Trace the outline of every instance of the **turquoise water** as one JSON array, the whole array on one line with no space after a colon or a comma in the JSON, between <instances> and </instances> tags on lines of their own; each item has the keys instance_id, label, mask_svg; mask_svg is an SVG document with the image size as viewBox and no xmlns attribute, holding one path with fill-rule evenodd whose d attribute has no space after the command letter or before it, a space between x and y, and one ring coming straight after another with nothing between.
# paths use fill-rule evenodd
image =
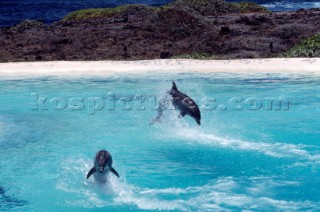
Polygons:
<instances>
[{"instance_id":1,"label":"turquoise water","mask_svg":"<svg viewBox=\"0 0 320 212\"><path fill-rule=\"evenodd\" d=\"M318 75L264 74L247 75L221 73L209 74L185 74L133 75L116 74L105 77L48 77L20 79L0 79L0 210L25 211L136 211L141 210L212 211L221 210L277 211L320 210L320 148L319 144L320 132L320 84ZM194 99L201 108L202 122L200 128L191 117L178 118L178 111L166 110L161 123L149 126L150 121L157 115L154 102L162 96L171 86L171 80L175 80L179 89ZM112 154L115 168L120 174L120 179L110 175L108 184L101 186L97 185L93 179L85 180L86 174L90 170L95 153L101 149L106 149ZM280 108L276 104L270 109L268 101L280 99L283 103ZM74 96L83 100L83 105L76 107ZM36 98L48 98L44 105L36 103ZM148 99L141 105L141 96Z\"/></svg>"}]
</instances>

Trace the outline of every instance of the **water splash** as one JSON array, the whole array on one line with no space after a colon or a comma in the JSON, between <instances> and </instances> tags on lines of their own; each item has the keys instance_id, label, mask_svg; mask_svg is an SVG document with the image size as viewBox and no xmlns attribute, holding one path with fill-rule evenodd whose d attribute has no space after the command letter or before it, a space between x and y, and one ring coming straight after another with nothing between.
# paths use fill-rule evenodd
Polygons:
<instances>
[{"instance_id":1,"label":"water splash","mask_svg":"<svg viewBox=\"0 0 320 212\"><path fill-rule=\"evenodd\" d=\"M218 133L210 129L200 128L185 120L177 118L177 114L174 112L169 116L165 116L166 120L162 121L167 124L160 124L161 134L157 133L156 137L166 139L170 138L181 142L185 142L191 144L199 144L217 148L222 148L231 149L237 151L245 151L258 152L265 155L280 158L291 158L307 162L313 162L320 163L320 151L319 147L310 145L299 144L295 144L276 142L267 142L247 141L247 140L231 138L219 136Z\"/></svg>"},{"instance_id":2,"label":"water splash","mask_svg":"<svg viewBox=\"0 0 320 212\"><path fill-rule=\"evenodd\" d=\"M126 182L125 177L120 180L114 177L110 177L108 183L104 185L99 185L91 181L85 182L84 178L86 170L90 167L91 162L84 160L78 159L77 167L64 167L63 173L70 173L67 175L63 176L61 180L57 185L57 189L61 190L67 194L72 193L76 194L77 198L72 200L69 197L64 204L70 206L76 205L81 207L90 208L101 208L109 206L133 206L145 210L178 210L182 211L199 210L218 210L231 211L236 209L255 210L297 210L320 209L320 203L308 201L294 201L278 199L273 191L282 187L286 187L291 188L300 186L300 182L278 179L275 177L253 177L249 178L221 177L201 186L197 186L181 188L177 187L159 188L144 188L136 186ZM75 159L68 159L73 161Z\"/></svg>"}]
</instances>

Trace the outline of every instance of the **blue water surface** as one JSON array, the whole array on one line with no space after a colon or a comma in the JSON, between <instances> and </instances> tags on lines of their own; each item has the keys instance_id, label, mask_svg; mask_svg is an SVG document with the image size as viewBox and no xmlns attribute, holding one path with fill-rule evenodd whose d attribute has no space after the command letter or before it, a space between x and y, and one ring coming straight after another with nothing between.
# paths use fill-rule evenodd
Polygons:
<instances>
[{"instance_id":1,"label":"blue water surface","mask_svg":"<svg viewBox=\"0 0 320 212\"><path fill-rule=\"evenodd\" d=\"M17 79L0 78L0 210L25 211L131 211L147 210L210 211L220 210L283 211L320 210L320 154L319 137L320 114L319 75L274 74L254 74L248 75L223 73L205 74L182 73L180 74L157 74L135 75L113 74L103 77L48 77ZM198 126L190 117L178 118L178 111L171 109L166 110L160 123L149 126L150 121L157 115L155 102L171 88L171 80L175 80L179 89L194 99L201 106L202 125ZM115 168L122 177L109 176L109 182L102 186L95 183L93 179L86 180L86 174L90 170L95 153L101 149L107 149L112 154ZM83 100L84 107L75 107L74 96ZM269 102L283 101L281 107L275 103L271 108ZM43 105L41 98L48 98Z\"/></svg>"},{"instance_id":2,"label":"blue water surface","mask_svg":"<svg viewBox=\"0 0 320 212\"><path fill-rule=\"evenodd\" d=\"M113 7L126 4L144 4L156 6L167 4L173 0L0 0L0 27L11 26L27 19L37 20L41 20L48 24L50 24L61 19L69 13L77 10L90 8ZM307 9L310 8L320 8L320 0L250 0L266 7L272 11L286 11L295 10L303 8ZM237 2L241 0L226 0L232 2Z\"/></svg>"}]
</instances>

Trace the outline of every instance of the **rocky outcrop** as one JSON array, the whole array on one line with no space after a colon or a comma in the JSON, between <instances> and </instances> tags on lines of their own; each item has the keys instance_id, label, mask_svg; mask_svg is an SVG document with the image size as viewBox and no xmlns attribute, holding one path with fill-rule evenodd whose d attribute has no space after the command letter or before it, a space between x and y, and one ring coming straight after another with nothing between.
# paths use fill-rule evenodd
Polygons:
<instances>
[{"instance_id":1,"label":"rocky outcrop","mask_svg":"<svg viewBox=\"0 0 320 212\"><path fill-rule=\"evenodd\" d=\"M320 9L315 9L276 13L272 13L264 10L256 9L246 10L244 6L232 6L226 8L221 0L215 2L220 5L216 10L203 8L203 2L214 2L214 0L203 0L199 7L193 5L198 1L184 0L187 4L183 5L180 1L158 8L139 5L128 6L110 11L99 10L98 14L94 11L84 11L73 14L60 21L50 25L46 25L37 21L25 21L15 26L0 29L0 61L4 62L13 61L67 60L130 60L164 58L178 57L182 55L209 55L210 57L227 59L236 58L276 57L298 43L303 39L320 32Z\"/></svg>"}]
</instances>

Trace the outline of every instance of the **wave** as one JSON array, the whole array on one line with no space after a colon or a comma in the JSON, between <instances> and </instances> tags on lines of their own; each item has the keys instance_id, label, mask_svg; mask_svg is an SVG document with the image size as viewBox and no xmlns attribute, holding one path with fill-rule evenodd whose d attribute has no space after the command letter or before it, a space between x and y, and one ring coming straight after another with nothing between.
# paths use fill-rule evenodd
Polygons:
<instances>
[{"instance_id":1,"label":"wave","mask_svg":"<svg viewBox=\"0 0 320 212\"><path fill-rule=\"evenodd\" d=\"M259 210L308 210L320 209L320 203L308 201L294 201L279 199L274 194L274 190L283 187L290 187L290 189L297 187L301 184L296 181L281 180L276 177L257 177L245 178L223 177L213 180L204 185L181 188L177 187L161 188L144 188L136 186L126 182L124 172L120 180L114 177L110 177L106 185L100 186L91 181L84 180L86 172L91 165L91 162L80 158L69 158L64 165L61 178L56 188L66 193L66 199L64 205L74 207L97 208L126 206L132 208L132 206L145 210L179 210L183 211L198 210L218 210L231 211L236 209ZM76 161L77 165L71 167L67 166L69 160ZM71 193L77 195L69 195Z\"/></svg>"},{"instance_id":2,"label":"wave","mask_svg":"<svg viewBox=\"0 0 320 212\"><path fill-rule=\"evenodd\" d=\"M284 1L273 1L275 2L268 3L264 3L261 5L272 11L288 11L301 9L320 8L320 2L308 1L303 2L299 1L300 2Z\"/></svg>"},{"instance_id":3,"label":"wave","mask_svg":"<svg viewBox=\"0 0 320 212\"><path fill-rule=\"evenodd\" d=\"M168 140L175 140L188 143L192 145L195 144L206 145L211 147L231 149L235 151L244 151L257 152L269 156L280 158L290 158L300 161L295 165L299 165L299 162L311 162L316 164L320 163L320 148L316 146L301 144L295 144L276 142L262 142L252 141L240 139L231 138L220 136L211 129L200 128L191 124L189 125L188 121L184 119L178 119L176 114L166 118L163 122L172 124L160 124L161 132L155 136L162 138L167 141L169 136L171 138Z\"/></svg>"},{"instance_id":4,"label":"wave","mask_svg":"<svg viewBox=\"0 0 320 212\"><path fill-rule=\"evenodd\" d=\"M180 139L183 138L187 140L191 140L199 143L217 147L230 148L237 150L256 151L270 156L279 157L293 157L297 158L310 160L315 161L320 161L320 153L316 152L313 156L310 152L304 149L312 146L310 146L299 144L275 143L257 142L246 141L235 139L229 139L216 136L214 134L200 133L196 130L192 130L188 129L189 130L179 130L176 134Z\"/></svg>"}]
</instances>

